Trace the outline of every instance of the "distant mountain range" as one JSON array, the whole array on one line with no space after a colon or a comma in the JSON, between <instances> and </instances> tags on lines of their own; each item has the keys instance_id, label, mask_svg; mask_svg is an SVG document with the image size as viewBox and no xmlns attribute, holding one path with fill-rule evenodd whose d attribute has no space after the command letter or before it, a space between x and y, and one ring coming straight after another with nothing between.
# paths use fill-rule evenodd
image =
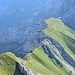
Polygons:
<instances>
[{"instance_id":1,"label":"distant mountain range","mask_svg":"<svg viewBox=\"0 0 75 75\"><path fill-rule=\"evenodd\" d=\"M73 29L75 29L75 22L74 17L75 19L74 13L75 15L75 9L74 11L75 7L75 1L73 0L65 0L67 1L63 0L32 0L34 1L30 0L14 0L16 1L12 0L0 0L0 11L1 9L0 14L0 24L1 28L0 26L0 31L4 30L8 28L14 27L15 26L26 25L26 24L28 25L35 22L38 22L45 19L52 17L58 18L62 19L65 24Z\"/></svg>"}]
</instances>

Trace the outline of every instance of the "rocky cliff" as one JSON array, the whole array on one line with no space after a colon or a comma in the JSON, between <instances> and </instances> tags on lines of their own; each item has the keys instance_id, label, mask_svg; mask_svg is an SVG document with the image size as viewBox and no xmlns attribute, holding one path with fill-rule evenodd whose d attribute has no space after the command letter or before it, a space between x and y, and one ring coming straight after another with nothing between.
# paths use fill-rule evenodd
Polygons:
<instances>
[{"instance_id":1,"label":"rocky cliff","mask_svg":"<svg viewBox=\"0 0 75 75\"><path fill-rule=\"evenodd\" d=\"M24 67L25 66L20 63L17 63L17 66L22 74L27 75L34 75L31 70L28 69Z\"/></svg>"},{"instance_id":2,"label":"rocky cliff","mask_svg":"<svg viewBox=\"0 0 75 75\"><path fill-rule=\"evenodd\" d=\"M9 30L3 31L0 35L0 48L2 48L2 52L1 50L0 53L8 52L9 51L15 53L17 56L24 57L26 53L31 52L31 50L32 50L37 47L42 46L42 42L46 36L43 32L42 34L42 30L47 27L46 23L44 21L42 22L38 24L39 23L34 23L33 27L32 25L27 26L23 26L12 28L7 29Z\"/></svg>"}]
</instances>

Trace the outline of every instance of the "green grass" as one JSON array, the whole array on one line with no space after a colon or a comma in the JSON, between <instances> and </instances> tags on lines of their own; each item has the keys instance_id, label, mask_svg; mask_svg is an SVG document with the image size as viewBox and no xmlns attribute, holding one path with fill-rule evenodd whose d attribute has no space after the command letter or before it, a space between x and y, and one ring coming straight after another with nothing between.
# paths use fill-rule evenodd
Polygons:
<instances>
[{"instance_id":1,"label":"green grass","mask_svg":"<svg viewBox=\"0 0 75 75\"><path fill-rule=\"evenodd\" d=\"M43 47L39 47L39 48L34 49L32 53L28 53L26 56L27 60L24 60L20 58L19 59L23 64L23 65L34 73L34 75L37 75L39 73L43 75L72 75L69 70L64 67L61 68L59 64L58 65L55 59L49 59L47 55L45 53L43 49ZM19 70L17 66L16 65L17 61L18 62L16 58L17 58L14 54L7 52L9 53L1 54L0 57L0 75L23 75Z\"/></svg>"},{"instance_id":2,"label":"green grass","mask_svg":"<svg viewBox=\"0 0 75 75\"><path fill-rule=\"evenodd\" d=\"M5 54L0 55L0 75L14 75L16 64L15 59L14 61L11 57L15 57L11 54L11 56L10 58L9 56L7 55L11 53L5 53Z\"/></svg>"},{"instance_id":3,"label":"green grass","mask_svg":"<svg viewBox=\"0 0 75 75\"><path fill-rule=\"evenodd\" d=\"M43 32L55 39L67 52L75 58L75 49L74 51L75 47L75 36L74 31L67 27L61 20L52 18L47 20L46 21L47 25L48 23L48 28L44 29Z\"/></svg>"},{"instance_id":4,"label":"green grass","mask_svg":"<svg viewBox=\"0 0 75 75\"><path fill-rule=\"evenodd\" d=\"M39 73L43 75L70 75L70 72L64 67L61 68L56 62L53 58L52 60L48 58L48 57L45 53L42 47L38 47L40 48L36 48L32 53L27 54L26 58L27 58L26 62L23 61L24 65L33 71L34 74L37 75L37 73Z\"/></svg>"},{"instance_id":5,"label":"green grass","mask_svg":"<svg viewBox=\"0 0 75 75\"><path fill-rule=\"evenodd\" d=\"M48 29L52 31L55 30L61 32L70 37L74 39L75 39L74 31L66 26L60 19L51 18L47 20L46 21L47 25L48 23L48 28L45 29L49 30Z\"/></svg>"},{"instance_id":6,"label":"green grass","mask_svg":"<svg viewBox=\"0 0 75 75\"><path fill-rule=\"evenodd\" d=\"M17 65L17 62L18 64L17 58L13 53L7 52L8 53L1 54L0 57L0 75L23 75L20 71Z\"/></svg>"}]
</instances>

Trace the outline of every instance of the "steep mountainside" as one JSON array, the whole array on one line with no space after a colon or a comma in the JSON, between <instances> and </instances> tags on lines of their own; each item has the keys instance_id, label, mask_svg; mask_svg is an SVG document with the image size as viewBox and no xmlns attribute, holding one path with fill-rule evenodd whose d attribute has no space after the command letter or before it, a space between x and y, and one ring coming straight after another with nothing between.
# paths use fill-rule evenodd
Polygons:
<instances>
[{"instance_id":1,"label":"steep mountainside","mask_svg":"<svg viewBox=\"0 0 75 75\"><path fill-rule=\"evenodd\" d=\"M59 74L64 75L68 75L72 74L61 62L53 57L52 56L52 55L47 56L49 55L44 53L46 52L44 51L48 50L46 47L46 46L37 48L31 53L26 56L27 60L25 64L26 66L30 68L33 72L34 73L36 74L34 75L39 75L37 74L44 75L61 75ZM45 49L43 48L45 47ZM52 52L51 51L51 53L52 53ZM50 53L49 52L49 54L50 54ZM33 63L34 63L34 64L33 65Z\"/></svg>"},{"instance_id":2,"label":"steep mountainside","mask_svg":"<svg viewBox=\"0 0 75 75\"><path fill-rule=\"evenodd\" d=\"M14 75L15 71L15 69L17 61L15 56L13 55L15 54L8 53L0 55L0 75Z\"/></svg>"},{"instance_id":3,"label":"steep mountainside","mask_svg":"<svg viewBox=\"0 0 75 75\"><path fill-rule=\"evenodd\" d=\"M20 60L14 54L11 53L5 53L5 54L2 54L0 55L0 75L33 75L32 72L26 68L24 66L22 70L24 70L24 73L21 72L22 64L20 63ZM21 64L21 65L20 65Z\"/></svg>"},{"instance_id":4,"label":"steep mountainside","mask_svg":"<svg viewBox=\"0 0 75 75\"><path fill-rule=\"evenodd\" d=\"M26 56L27 60L25 60L18 58L13 54L11 53L7 53L0 55L0 75L47 75L45 74L50 75L50 74L53 75L61 75L59 74L64 75L62 74L67 75L72 75L72 72L70 71L64 66L58 63L60 62L57 61L53 58L49 59L47 53L46 55L43 49L43 47L39 47L41 48L37 48L30 54L29 54Z\"/></svg>"},{"instance_id":5,"label":"steep mountainside","mask_svg":"<svg viewBox=\"0 0 75 75\"><path fill-rule=\"evenodd\" d=\"M75 75L75 0L0 0L0 75Z\"/></svg>"},{"instance_id":6,"label":"steep mountainside","mask_svg":"<svg viewBox=\"0 0 75 75\"><path fill-rule=\"evenodd\" d=\"M75 48L74 46L75 32L71 29L65 26L64 23L62 23L59 19L55 19L51 18L53 19L48 20L47 19L47 24L45 22L42 22L38 24L39 23L35 23L32 27L32 25L28 26L24 26L20 27L9 28L8 30L4 31L0 34L0 49L2 49L0 52L0 53L9 52L7 51L15 53L16 55L22 57L22 59L25 55L25 54L29 52L35 48L43 45L42 41L45 41L43 40L49 38L49 36L53 38L64 48L70 53L71 53L71 55L75 56L74 53L75 53L74 48ZM42 31L44 30L45 32L43 33ZM72 46L69 45L70 42ZM47 25L48 24L49 27L47 27ZM49 35L44 34L46 33ZM66 39L68 40L65 40Z\"/></svg>"},{"instance_id":7,"label":"steep mountainside","mask_svg":"<svg viewBox=\"0 0 75 75\"><path fill-rule=\"evenodd\" d=\"M0 35L0 49L2 49L0 52L0 53L9 52L7 51L12 52L18 56L22 57L23 58L24 57L26 53L30 52L32 50L37 47L42 46L42 41L46 36L43 32L42 34L42 30L47 27L45 22L41 22L40 24L35 24L32 26L33 25L28 26L24 26L20 27L16 28L18 27L7 29L9 30L3 31Z\"/></svg>"},{"instance_id":8,"label":"steep mountainside","mask_svg":"<svg viewBox=\"0 0 75 75\"><path fill-rule=\"evenodd\" d=\"M60 75L75 75L75 49L74 51L75 47L75 31L71 29L66 26L65 25L60 19L51 18L42 23L43 24L43 28L42 26L40 30L40 28L41 24L37 24L33 25L36 27L29 26L31 27L21 31L20 32L17 28L15 32L14 28L13 30L15 34L11 33L9 35L5 35L7 34L13 29L8 29L8 30L3 32L0 36L1 38L2 36L4 37L0 40L1 44L0 43L2 53L5 52L9 51L14 53L18 56L24 58L24 56L26 60L24 60L20 58L15 57L14 55L10 53L5 53L7 54L0 55L1 64L0 66L0 70L4 70L2 71L0 71L2 74L2 72L6 74L6 73L10 75L12 74L10 73L14 73L11 75L18 75L20 74L25 75L29 74L28 75L58 75L62 74ZM25 31L27 34L26 30L30 32L28 32L29 36L28 37L26 36ZM31 42L29 44L25 43L25 39L27 38L27 42ZM5 65L7 66L3 68L2 66L3 66ZM20 37L16 37L14 36L18 36L20 35ZM11 39L7 39L11 37L12 37ZM18 31L20 34L18 35ZM33 46L33 42L34 40L34 44ZM28 30L27 29L30 29L30 31ZM31 43L32 38L33 40ZM34 35L31 34L34 33ZM38 36L36 35L37 33L38 35ZM37 30L39 29L40 31ZM37 36L36 38L34 37ZM36 42L37 40L37 44ZM25 37L22 37L23 36ZM14 48L16 49L13 49ZM11 65L12 64L14 65ZM7 68L9 69L6 69Z\"/></svg>"}]
</instances>

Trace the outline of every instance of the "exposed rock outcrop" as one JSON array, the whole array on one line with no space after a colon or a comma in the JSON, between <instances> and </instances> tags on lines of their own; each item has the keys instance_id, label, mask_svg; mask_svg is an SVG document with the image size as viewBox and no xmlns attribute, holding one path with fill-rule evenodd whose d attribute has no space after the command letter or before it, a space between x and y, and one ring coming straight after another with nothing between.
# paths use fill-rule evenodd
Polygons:
<instances>
[{"instance_id":1,"label":"exposed rock outcrop","mask_svg":"<svg viewBox=\"0 0 75 75\"><path fill-rule=\"evenodd\" d=\"M48 56L50 59L54 59L57 62L57 64L59 64L61 67L66 66L75 75L75 69L74 68L75 68L75 64L74 63L75 63L75 59L73 58L64 50L61 45L59 45L59 43L52 38L51 37L49 37L45 39L45 42L48 43L43 45L43 47L45 52ZM61 60L63 58L67 63L64 62L63 60ZM52 50L54 49L55 51ZM52 48L54 48L52 49ZM66 54L64 55L64 54ZM61 57L59 58L59 57ZM55 63L53 62L55 64ZM50 45L50 46L49 46ZM63 49L63 50L62 50ZM61 59L60 58L61 58Z\"/></svg>"},{"instance_id":2,"label":"exposed rock outcrop","mask_svg":"<svg viewBox=\"0 0 75 75\"><path fill-rule=\"evenodd\" d=\"M52 51L47 45L43 45L44 50L46 54L47 54L50 59L55 59L58 65L59 63L60 67L63 67L63 65L58 58L54 55Z\"/></svg>"},{"instance_id":3,"label":"exposed rock outcrop","mask_svg":"<svg viewBox=\"0 0 75 75\"><path fill-rule=\"evenodd\" d=\"M49 44L54 45L56 49L64 59L64 60L68 63L73 67L75 68L75 64L73 63L75 63L75 59L70 56L72 55L69 55L63 47L56 41L52 38L50 37L45 38L48 40L45 40L49 42ZM50 50L51 49L47 49L49 53L50 52L50 53L49 54L53 55L51 56L55 58L52 53L52 51L51 53Z\"/></svg>"},{"instance_id":4,"label":"exposed rock outcrop","mask_svg":"<svg viewBox=\"0 0 75 75\"><path fill-rule=\"evenodd\" d=\"M0 53L3 53L8 51L9 52L14 52L12 53L17 54L15 55L23 58L24 57L26 53L30 52L32 50L37 47L42 46L42 42L45 37L45 34L43 33L42 32L43 29L47 27L46 23L44 21L38 24L39 23L37 23L32 26L33 25L27 26L18 27L12 28L7 29L9 30L3 31L0 35L0 49L1 47L2 51L0 51Z\"/></svg>"},{"instance_id":5,"label":"exposed rock outcrop","mask_svg":"<svg viewBox=\"0 0 75 75\"><path fill-rule=\"evenodd\" d=\"M21 63L17 63L20 71L22 72L20 73L23 73L25 75L34 75L31 70L28 69L24 67Z\"/></svg>"}]
</instances>

